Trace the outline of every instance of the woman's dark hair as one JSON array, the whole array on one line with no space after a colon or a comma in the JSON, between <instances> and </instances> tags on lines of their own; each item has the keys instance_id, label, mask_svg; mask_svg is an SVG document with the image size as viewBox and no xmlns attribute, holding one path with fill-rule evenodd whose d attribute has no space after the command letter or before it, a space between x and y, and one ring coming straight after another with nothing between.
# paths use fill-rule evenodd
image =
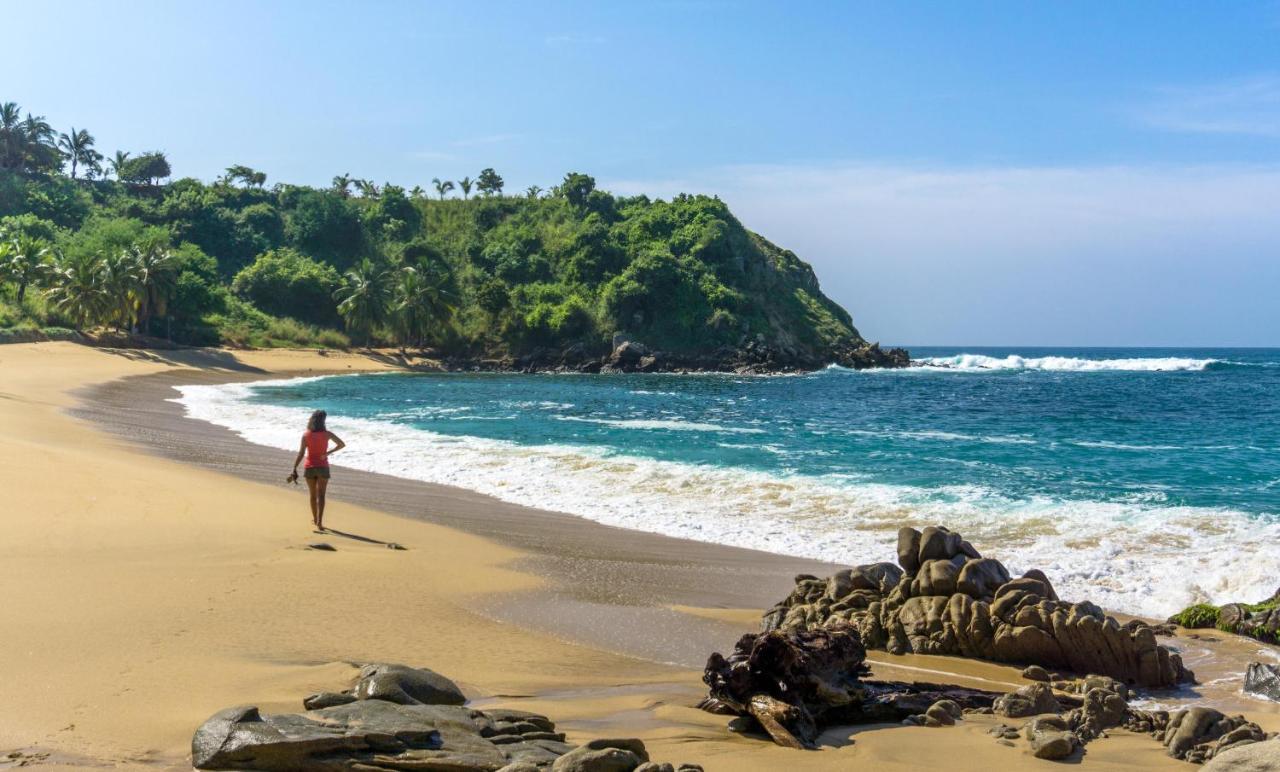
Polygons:
<instances>
[{"instance_id":1,"label":"woman's dark hair","mask_svg":"<svg viewBox=\"0 0 1280 772\"><path fill-rule=\"evenodd\" d=\"M326 431L325 423L327 415L326 411L322 410L315 410L308 420L307 427L309 431Z\"/></svg>"}]
</instances>

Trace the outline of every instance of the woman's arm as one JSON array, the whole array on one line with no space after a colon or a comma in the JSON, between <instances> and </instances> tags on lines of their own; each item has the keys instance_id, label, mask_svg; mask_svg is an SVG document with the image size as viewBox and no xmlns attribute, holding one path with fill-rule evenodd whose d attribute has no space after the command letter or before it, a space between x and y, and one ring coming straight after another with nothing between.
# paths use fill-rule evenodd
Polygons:
<instances>
[{"instance_id":1,"label":"woman's arm","mask_svg":"<svg viewBox=\"0 0 1280 772\"><path fill-rule=\"evenodd\" d=\"M328 451L331 454L340 450L345 447L345 443L335 434L333 432L329 432L329 438L336 444L332 449Z\"/></svg>"},{"instance_id":2,"label":"woman's arm","mask_svg":"<svg viewBox=\"0 0 1280 772\"><path fill-rule=\"evenodd\" d=\"M306 440L305 436L301 440L299 449L293 465L293 471L296 475L298 466L303 460L306 449Z\"/></svg>"}]
</instances>

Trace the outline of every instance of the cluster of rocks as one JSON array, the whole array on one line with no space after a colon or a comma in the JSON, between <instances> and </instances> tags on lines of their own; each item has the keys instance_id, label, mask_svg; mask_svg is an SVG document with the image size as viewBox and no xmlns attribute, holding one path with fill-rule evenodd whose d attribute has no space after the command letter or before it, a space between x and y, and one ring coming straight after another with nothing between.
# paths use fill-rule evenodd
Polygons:
<instances>
[{"instance_id":1,"label":"cluster of rocks","mask_svg":"<svg viewBox=\"0 0 1280 772\"><path fill-rule=\"evenodd\" d=\"M855 566L823 580L807 574L798 576L792 594L764 614L764 630L802 631L847 624L858 630L863 646L896 654L955 655L1004 663L1031 664L1076 672L1101 674L1125 683L1148 687L1163 687L1195 680L1177 653L1156 642L1157 628L1137 620L1121 624L1092 603L1060 601L1047 576L1036 569L1014 578L998 560L982 557L970 543L942 526L918 530L904 527L898 534L898 564L886 562Z\"/></svg>"},{"instance_id":2,"label":"cluster of rocks","mask_svg":"<svg viewBox=\"0 0 1280 772\"><path fill-rule=\"evenodd\" d=\"M198 769L361 771L396 770L446 770L464 772L702 772L696 764L676 766L651 761L642 741L635 739L598 739L579 746L569 745L550 719L536 713L506 709L476 710L465 706L466 698L451 680L430 670L387 664L363 666L354 687L341 692L322 692L303 699L304 714L263 714L254 706L233 707L216 713L197 730L192 741L192 763Z\"/></svg>"},{"instance_id":3,"label":"cluster of rocks","mask_svg":"<svg viewBox=\"0 0 1280 772\"><path fill-rule=\"evenodd\" d=\"M537 348L515 358L447 361L449 368L530 372L579 372L583 373L618 372L712 372L771 373L815 370L832 363L856 369L906 367L910 365L909 353L902 348L883 349L876 343L861 342L848 344L827 352L815 352L795 346L768 343L763 336L744 337L735 345L724 345L706 351L693 353L664 351L651 347L624 334L617 334L607 352L578 342L565 348Z\"/></svg>"},{"instance_id":4,"label":"cluster of rocks","mask_svg":"<svg viewBox=\"0 0 1280 772\"><path fill-rule=\"evenodd\" d=\"M744 732L761 731L780 745L797 749L814 747L824 726L874 722L898 721L931 726L953 725L965 710L990 710L998 693L936 684L866 680L865 649L855 629L844 623L809 630L775 631L743 636L728 657L713 652L702 676L710 691L700 707L711 712L739 716L730 728Z\"/></svg>"},{"instance_id":5,"label":"cluster of rocks","mask_svg":"<svg viewBox=\"0 0 1280 772\"><path fill-rule=\"evenodd\" d=\"M993 705L993 713L1004 718L1032 718L1019 729L1002 722L989 731L1001 742L1012 745L1019 737L1029 741L1033 755L1047 759L1065 759L1091 740L1107 736L1107 730L1117 728L1150 735L1160 741L1169 756L1194 763L1202 763L1232 749L1268 739L1260 727L1241 716L1228 716L1213 708L1195 706L1172 712L1134 709L1128 703L1130 693L1126 684L1104 676L1090 676L1080 679L1033 683L997 699Z\"/></svg>"},{"instance_id":6,"label":"cluster of rocks","mask_svg":"<svg viewBox=\"0 0 1280 772\"><path fill-rule=\"evenodd\" d=\"M760 731L782 746L800 749L813 748L824 726L894 721L910 726L949 727L973 713L990 714L1003 719L1028 719L1020 725L999 722L988 731L1002 744L1013 746L1024 739L1034 757L1049 760L1073 758L1083 746L1117 728L1153 735L1171 757L1200 764L1247 745L1268 741L1264 752L1280 748L1260 727L1241 716L1228 716L1212 708L1194 706L1173 712L1131 708L1129 685L1106 675L1064 678L1035 665L1022 673L1033 682L1006 694L930 684L879 681L866 679L865 652L856 629L844 621L829 625L805 630L778 630L742 637L729 657L712 653L703 675L710 692L701 707L713 712L739 716L730 727L742 732Z\"/></svg>"}]
</instances>

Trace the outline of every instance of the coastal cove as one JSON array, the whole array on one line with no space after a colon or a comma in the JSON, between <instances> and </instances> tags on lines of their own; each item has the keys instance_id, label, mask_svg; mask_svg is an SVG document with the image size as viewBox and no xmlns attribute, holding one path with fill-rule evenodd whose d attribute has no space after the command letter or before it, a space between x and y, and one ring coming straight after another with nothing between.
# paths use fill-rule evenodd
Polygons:
<instances>
[{"instance_id":1,"label":"coastal cove","mask_svg":"<svg viewBox=\"0 0 1280 772\"><path fill-rule=\"evenodd\" d=\"M943 732L917 727L875 726L829 732L821 752L799 755L725 732L723 720L691 708L704 691L696 669L711 650L726 650L740 633L756 629L761 611L787 594L793 572L830 573L836 566L617 529L561 514L518 507L467 491L338 468L331 515L333 527L374 541L334 538L338 553L308 552L303 498L281 485L289 453L249 444L225 429L182 417L173 385L228 383L393 367L398 363L360 355L305 352L159 352L94 350L67 343L0 348L6 468L28 482L15 491L13 530L35 561L10 548L8 559L23 563L4 588L26 626L13 638L4 676L34 702L7 706L0 734L7 745L51 752L49 760L74 768L91 759L121 767L182 768L191 729L218 708L251 701L271 710L297 709L289 700L351 676L350 661L395 660L432 667L457 678L476 705L518 707L552 714L575 741L606 736L642 736L656 756L701 762L707 769L820 769L847 759L899 771L935 763L976 770L1029 757L993 744L982 716ZM1276 728L1272 705L1241 697L1233 683L1257 647L1230 640L1177 640L1204 686L1175 699L1207 700ZM872 670L891 678L925 678L999 691L1020 685L1016 668L945 657L875 655ZM1088 748L1091 769L1187 769L1148 738L1120 732ZM406 545L405 553L385 549L383 540ZM77 469L74 484L52 476ZM138 593L126 609L121 593Z\"/></svg>"}]
</instances>

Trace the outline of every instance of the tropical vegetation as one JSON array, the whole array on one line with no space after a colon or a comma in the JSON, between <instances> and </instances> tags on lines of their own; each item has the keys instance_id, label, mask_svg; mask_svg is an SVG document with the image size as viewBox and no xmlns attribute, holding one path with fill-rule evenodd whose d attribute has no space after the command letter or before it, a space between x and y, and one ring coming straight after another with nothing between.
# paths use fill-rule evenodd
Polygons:
<instances>
[{"instance_id":1,"label":"tropical vegetation","mask_svg":"<svg viewBox=\"0 0 1280 772\"><path fill-rule=\"evenodd\" d=\"M675 351L710 350L757 340L781 347L815 352L860 339L847 313L823 295L808 264L743 227L719 198L682 194L668 201L607 193L587 174L572 172L547 190L535 185L511 196L492 167L457 181L432 178L429 188L379 184L343 172L324 188L278 183L268 187L266 173L235 163L213 182L174 177L167 155L159 150L101 153L91 132L79 126L59 135L46 120L11 103L0 104L0 328L102 330L172 339L184 344L303 345L396 344L474 356L513 356L540 348L577 346L606 351L613 334L623 331L654 346Z\"/></svg>"}]
</instances>

